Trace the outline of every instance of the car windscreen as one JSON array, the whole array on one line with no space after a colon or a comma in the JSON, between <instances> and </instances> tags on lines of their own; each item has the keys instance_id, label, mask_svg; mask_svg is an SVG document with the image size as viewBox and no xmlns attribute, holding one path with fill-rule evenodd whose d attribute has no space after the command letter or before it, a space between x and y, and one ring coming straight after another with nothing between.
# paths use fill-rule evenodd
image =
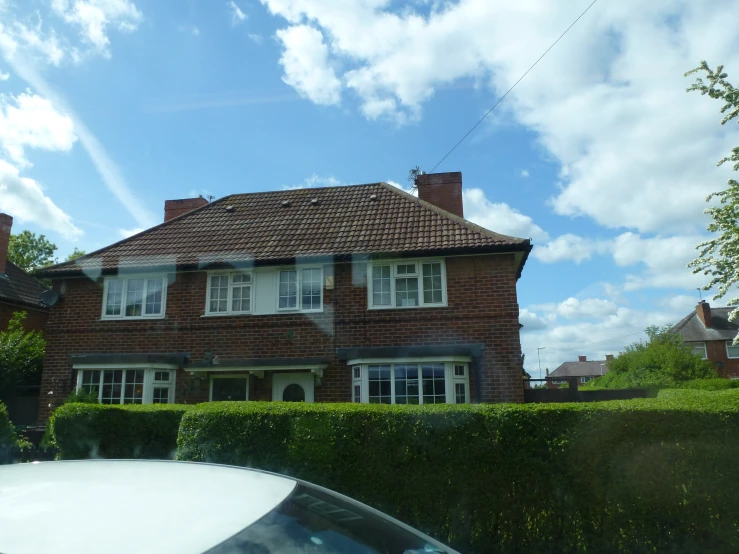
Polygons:
<instances>
[{"instance_id":1,"label":"car windscreen","mask_svg":"<svg viewBox=\"0 0 739 554\"><path fill-rule=\"evenodd\" d=\"M449 552L422 535L414 533L356 504L348 502L342 498L304 485L298 485L292 494L271 512L230 539L210 550L208 554L297 554L320 553L393 554L417 554L433 552Z\"/></svg>"}]
</instances>

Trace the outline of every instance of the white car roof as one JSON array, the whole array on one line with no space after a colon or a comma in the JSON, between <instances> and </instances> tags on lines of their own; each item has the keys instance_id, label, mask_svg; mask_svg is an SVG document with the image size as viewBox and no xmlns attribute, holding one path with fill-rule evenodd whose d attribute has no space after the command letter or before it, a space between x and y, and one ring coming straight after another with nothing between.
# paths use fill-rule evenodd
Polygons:
<instances>
[{"instance_id":1,"label":"white car roof","mask_svg":"<svg viewBox=\"0 0 739 554\"><path fill-rule=\"evenodd\" d=\"M260 519L281 503L296 488L296 480L242 468L181 462L85 460L76 461L32 463L0 466L0 553L15 554L46 552L64 553L202 553Z\"/></svg>"}]
</instances>

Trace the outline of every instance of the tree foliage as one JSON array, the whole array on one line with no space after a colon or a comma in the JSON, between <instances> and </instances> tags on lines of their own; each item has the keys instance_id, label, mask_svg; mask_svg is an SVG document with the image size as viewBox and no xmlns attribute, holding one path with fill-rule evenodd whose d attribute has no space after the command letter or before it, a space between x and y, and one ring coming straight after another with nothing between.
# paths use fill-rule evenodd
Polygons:
<instances>
[{"instance_id":1,"label":"tree foliage","mask_svg":"<svg viewBox=\"0 0 739 554\"><path fill-rule=\"evenodd\" d=\"M693 354L690 346L686 345L680 335L670 332L670 326L661 327L651 326L646 329L649 342L635 342L608 363L609 371L606 375L590 382L588 388L610 388L614 389L652 387L658 388L671 387L679 387L681 383L697 379L718 378L717 374L711 363Z\"/></svg>"},{"instance_id":2,"label":"tree foliage","mask_svg":"<svg viewBox=\"0 0 739 554\"><path fill-rule=\"evenodd\" d=\"M20 233L10 236L8 252L8 259L13 263L25 271L29 272L38 268L50 265L55 262L54 255L58 247L46 239L45 235L37 235L27 230Z\"/></svg>"},{"instance_id":3,"label":"tree foliage","mask_svg":"<svg viewBox=\"0 0 739 554\"><path fill-rule=\"evenodd\" d=\"M27 315L26 312L16 312L12 317L6 331L0 332L0 395L18 384L36 379L40 377L45 349L45 341L40 331L28 331L24 329L22 324Z\"/></svg>"},{"instance_id":4,"label":"tree foliage","mask_svg":"<svg viewBox=\"0 0 739 554\"><path fill-rule=\"evenodd\" d=\"M739 182L735 179L729 179L727 189L713 193L706 198L707 203L714 200L714 204L704 211L712 217L712 222L707 228L715 237L698 245L699 256L687 266L693 268L693 273L702 273L710 278L709 282L703 287L705 291L717 286L718 293L713 298L718 299L724 297L730 289L739 282ZM686 73L686 76L705 72L705 80L699 77L687 91L698 91L703 95L707 95L724 103L720 111L724 116L721 121L722 126L735 119L739 124L739 90L728 81L722 65L717 66L715 71L710 68L706 62L702 61L700 66ZM719 166L727 162L733 163L733 171L739 171L739 145L732 149L731 154L718 161ZM727 301L727 306L739 306L739 295ZM729 321L739 317L739 307L730 312ZM739 334L733 341L739 345Z\"/></svg>"},{"instance_id":5,"label":"tree foliage","mask_svg":"<svg viewBox=\"0 0 739 554\"><path fill-rule=\"evenodd\" d=\"M73 252L68 255L65 261L71 261L86 255L86 252L83 250L81 250L76 247L75 246Z\"/></svg>"}]
</instances>

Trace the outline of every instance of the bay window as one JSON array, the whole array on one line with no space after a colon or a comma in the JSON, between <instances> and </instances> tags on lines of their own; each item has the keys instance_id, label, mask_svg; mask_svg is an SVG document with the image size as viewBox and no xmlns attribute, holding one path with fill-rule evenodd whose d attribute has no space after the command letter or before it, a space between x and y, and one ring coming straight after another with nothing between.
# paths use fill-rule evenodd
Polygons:
<instances>
[{"instance_id":1,"label":"bay window","mask_svg":"<svg viewBox=\"0 0 739 554\"><path fill-rule=\"evenodd\" d=\"M277 271L278 290L277 299L277 311L298 311L309 312L322 310L323 290L323 272L321 266L315 267L302 267L281 269Z\"/></svg>"},{"instance_id":2,"label":"bay window","mask_svg":"<svg viewBox=\"0 0 739 554\"><path fill-rule=\"evenodd\" d=\"M175 369L153 369L140 367L128 368L113 367L96 369L79 369L77 387L78 391L96 395L101 404L140 404L161 403L165 404L174 402Z\"/></svg>"},{"instance_id":3,"label":"bay window","mask_svg":"<svg viewBox=\"0 0 739 554\"><path fill-rule=\"evenodd\" d=\"M365 363L356 363L351 366L352 376L352 402L388 404L419 404L469 403L469 364L465 362L443 361L405 361L374 363L370 359Z\"/></svg>"},{"instance_id":4,"label":"bay window","mask_svg":"<svg viewBox=\"0 0 739 554\"><path fill-rule=\"evenodd\" d=\"M106 278L104 283L103 306L102 319L149 318L159 318L164 317L165 311L167 278L163 276L141 277L115 278Z\"/></svg>"},{"instance_id":5,"label":"bay window","mask_svg":"<svg viewBox=\"0 0 739 554\"><path fill-rule=\"evenodd\" d=\"M252 274L247 272L221 272L209 274L206 304L208 315L221 315L250 313L252 304Z\"/></svg>"},{"instance_id":6,"label":"bay window","mask_svg":"<svg viewBox=\"0 0 739 554\"><path fill-rule=\"evenodd\" d=\"M374 261L369 264L368 275L368 302L371 309L446 306L446 280L445 265L443 260L402 260L389 262L381 261Z\"/></svg>"}]
</instances>

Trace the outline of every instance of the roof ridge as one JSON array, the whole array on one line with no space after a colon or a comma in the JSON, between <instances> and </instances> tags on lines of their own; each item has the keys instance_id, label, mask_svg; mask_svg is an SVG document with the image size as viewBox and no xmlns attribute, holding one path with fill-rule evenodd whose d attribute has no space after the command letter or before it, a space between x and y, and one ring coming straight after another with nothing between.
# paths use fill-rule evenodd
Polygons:
<instances>
[{"instance_id":1,"label":"roof ridge","mask_svg":"<svg viewBox=\"0 0 739 554\"><path fill-rule=\"evenodd\" d=\"M430 202L424 200L386 182L379 182L378 184L404 197L408 200L419 204L455 222L464 226L473 231L487 236L491 238L496 238L501 237L511 239L522 242L530 242L530 239L506 235L487 229L451 212L448 211Z\"/></svg>"}]
</instances>

